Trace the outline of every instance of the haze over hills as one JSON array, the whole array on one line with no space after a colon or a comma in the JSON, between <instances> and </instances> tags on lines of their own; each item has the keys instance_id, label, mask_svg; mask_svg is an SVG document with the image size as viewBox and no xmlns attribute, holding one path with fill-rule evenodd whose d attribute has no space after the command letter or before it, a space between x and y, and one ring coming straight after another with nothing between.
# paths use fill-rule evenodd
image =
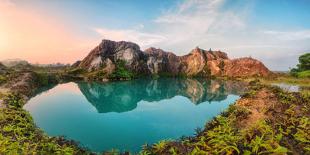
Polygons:
<instances>
[{"instance_id":1,"label":"haze over hills","mask_svg":"<svg viewBox=\"0 0 310 155\"><path fill-rule=\"evenodd\" d=\"M18 65L29 65L30 63L25 60L19 59L8 59L0 61L1 63L7 67L12 67Z\"/></svg>"},{"instance_id":2,"label":"haze over hills","mask_svg":"<svg viewBox=\"0 0 310 155\"><path fill-rule=\"evenodd\" d=\"M0 63L6 67L10 68L15 67L13 68L24 67L33 67L31 66L38 67L59 67L70 66L70 64L57 63L47 64L31 63L30 63L26 60L15 58L17 59L9 59L1 60Z\"/></svg>"},{"instance_id":3,"label":"haze over hills","mask_svg":"<svg viewBox=\"0 0 310 155\"><path fill-rule=\"evenodd\" d=\"M161 49L157 49L152 47L142 51L136 43L121 41L117 42L109 40L102 40L102 42L96 47L81 61L76 62L74 66L85 69L89 72L101 70L108 75L113 73L116 69L119 62L124 61L126 69L134 73L141 74L155 74L159 75L163 74L193 76L227 76L231 77L246 76L266 76L271 73L267 67L261 62L255 59L249 57L245 58L229 59L226 53L221 51L204 50L197 47L188 54L183 56L177 56L171 52L167 52Z\"/></svg>"}]
</instances>

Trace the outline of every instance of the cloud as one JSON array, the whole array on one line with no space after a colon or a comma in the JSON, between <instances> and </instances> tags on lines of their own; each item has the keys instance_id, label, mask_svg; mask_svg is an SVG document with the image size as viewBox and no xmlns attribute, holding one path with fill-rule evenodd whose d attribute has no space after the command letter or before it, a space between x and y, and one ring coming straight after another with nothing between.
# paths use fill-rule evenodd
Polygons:
<instances>
[{"instance_id":1,"label":"cloud","mask_svg":"<svg viewBox=\"0 0 310 155\"><path fill-rule=\"evenodd\" d=\"M285 40L289 41L296 40L301 40L310 39L310 30L306 30L292 31L279 31L269 30L265 30L267 31L263 31L263 33L268 35L273 36L280 40Z\"/></svg>"},{"instance_id":2,"label":"cloud","mask_svg":"<svg viewBox=\"0 0 310 155\"><path fill-rule=\"evenodd\" d=\"M137 43L144 48L145 48L157 43L158 43L162 42L167 39L163 36L150 33L147 33L141 32L137 30L132 29L126 30L117 30L102 28L94 28L94 31L101 35L103 39L108 39L118 41L123 41L121 40L128 41ZM139 30L141 27L140 25Z\"/></svg>"},{"instance_id":3,"label":"cloud","mask_svg":"<svg viewBox=\"0 0 310 155\"><path fill-rule=\"evenodd\" d=\"M156 18L152 20L151 27L145 23L142 29L138 28L119 30L112 30L104 28L99 28L95 31L106 37L115 40L129 40L143 45L143 47L154 46L176 53L178 55L186 54L192 49L197 46L207 49L219 49L227 52L230 57L236 57L251 56L262 61L273 70L287 70L290 66L294 66L300 53L309 48L307 41L310 37L310 30L288 31L261 30L255 23L249 23L248 19L255 4L249 1L240 5L230 6L229 8L225 7L227 0L188 0L180 3L175 7L168 9Z\"/></svg>"},{"instance_id":4,"label":"cloud","mask_svg":"<svg viewBox=\"0 0 310 155\"><path fill-rule=\"evenodd\" d=\"M151 30L147 31L140 29L130 29L118 30L108 29L103 27L94 29L94 30L106 38L117 40L129 40L137 43L144 47L151 46L155 46L172 51L179 55L187 53L196 46L207 45L215 41L217 42L220 40L219 37L226 33L230 33L235 30L238 31L246 27L246 26L243 20L243 14L238 14L232 11L224 11L220 8L225 4L225 0L188 0L179 4L174 8L169 9L156 18L151 21L153 21ZM148 26L144 25L143 28Z\"/></svg>"}]
</instances>

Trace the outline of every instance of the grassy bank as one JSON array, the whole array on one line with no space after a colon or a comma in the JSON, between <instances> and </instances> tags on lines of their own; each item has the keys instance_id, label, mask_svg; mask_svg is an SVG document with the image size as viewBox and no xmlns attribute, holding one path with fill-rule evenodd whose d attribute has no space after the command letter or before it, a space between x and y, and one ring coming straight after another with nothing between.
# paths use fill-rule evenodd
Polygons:
<instances>
[{"instance_id":1,"label":"grassy bank","mask_svg":"<svg viewBox=\"0 0 310 155\"><path fill-rule=\"evenodd\" d=\"M65 155L74 154L91 154L86 149L79 147L77 143L73 141L66 140L62 137L49 137L35 125L30 114L21 107L26 103L26 99L32 95L40 87L59 82L57 78L58 74L54 74L47 72L19 71L21 72L11 71L5 75L6 79L5 83L0 83L0 150L0 154L16 155L17 154L67 154Z\"/></svg>"},{"instance_id":2,"label":"grassy bank","mask_svg":"<svg viewBox=\"0 0 310 155\"><path fill-rule=\"evenodd\" d=\"M3 103L5 107L0 108L0 154L6 154L10 155L21 154L59 154L63 155L76 154L91 154L84 149L79 147L75 142L66 140L62 137L49 137L39 129L36 127L29 113L21 108L24 104L24 100L18 95L7 94L9 95L2 96Z\"/></svg>"},{"instance_id":3,"label":"grassy bank","mask_svg":"<svg viewBox=\"0 0 310 155\"><path fill-rule=\"evenodd\" d=\"M225 112L207 124L203 130L197 130L196 136L192 137L184 137L176 141L162 141L153 145L145 145L141 154L288 154L310 154L310 113L309 109L310 100L309 96L304 96L299 93L291 93L285 92L276 87L264 86L253 82L250 91L246 94Z\"/></svg>"},{"instance_id":4,"label":"grassy bank","mask_svg":"<svg viewBox=\"0 0 310 155\"><path fill-rule=\"evenodd\" d=\"M281 75L283 76L278 76L270 78L259 78L260 82L263 84L270 85L268 84L279 83L285 83L295 85L306 87L310 87L310 78L297 78L292 76L286 75ZM253 79L247 79L250 80L255 80Z\"/></svg>"}]
</instances>

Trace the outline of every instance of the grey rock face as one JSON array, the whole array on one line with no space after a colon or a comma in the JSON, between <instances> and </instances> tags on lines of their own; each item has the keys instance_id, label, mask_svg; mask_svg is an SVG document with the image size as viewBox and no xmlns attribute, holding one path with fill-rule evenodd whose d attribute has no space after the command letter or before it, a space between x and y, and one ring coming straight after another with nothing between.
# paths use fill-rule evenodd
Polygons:
<instances>
[{"instance_id":1,"label":"grey rock face","mask_svg":"<svg viewBox=\"0 0 310 155\"><path fill-rule=\"evenodd\" d=\"M146 61L145 54L141 51L139 46L137 44L129 42L122 41L118 42L116 42L108 40L103 40L98 46L91 51L87 57L83 59L79 65L79 67L87 69L89 71L104 69L107 67L110 67L105 70L111 70L111 64L116 64L118 60L119 61L122 60L125 62L126 68L134 72L147 72L146 68Z\"/></svg>"}]
</instances>

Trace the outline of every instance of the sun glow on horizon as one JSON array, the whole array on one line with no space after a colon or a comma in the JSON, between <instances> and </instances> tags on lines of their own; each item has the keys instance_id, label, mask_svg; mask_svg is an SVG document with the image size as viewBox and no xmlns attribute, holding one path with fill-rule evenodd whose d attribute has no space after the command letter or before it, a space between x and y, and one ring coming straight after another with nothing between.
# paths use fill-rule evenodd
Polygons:
<instances>
[{"instance_id":1,"label":"sun glow on horizon","mask_svg":"<svg viewBox=\"0 0 310 155\"><path fill-rule=\"evenodd\" d=\"M8 1L0 1L0 8L1 12L0 17L0 60L16 58L24 59L32 63L53 63L60 62L71 63L82 58L92 45L90 43L91 41L84 40L80 37L76 35L69 29L64 24L60 19L55 19L51 17L41 15L34 11L18 7Z\"/></svg>"}]
</instances>

